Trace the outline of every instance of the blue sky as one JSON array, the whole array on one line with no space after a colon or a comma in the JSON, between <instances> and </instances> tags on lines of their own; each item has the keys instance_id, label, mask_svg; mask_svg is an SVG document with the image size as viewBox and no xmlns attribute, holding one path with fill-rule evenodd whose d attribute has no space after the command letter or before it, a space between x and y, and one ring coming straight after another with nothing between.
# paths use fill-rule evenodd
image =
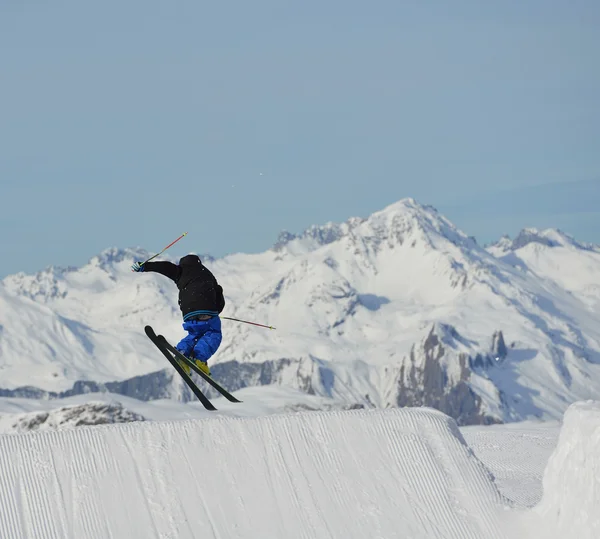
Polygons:
<instances>
[{"instance_id":1,"label":"blue sky","mask_svg":"<svg viewBox=\"0 0 600 539\"><path fill-rule=\"evenodd\" d=\"M139 246L156 251L186 230L189 235L172 254L194 251L219 255L238 251L255 252L270 248L282 228L297 233L310 225L368 215L406 196L436 207L481 244L526 226L559 227L583 241L600 242L600 4L596 1L366 1L346 0L287 2L272 0L210 2L141 0L92 2L68 1L0 3L0 277L18 271L34 272L49 265L80 265L106 247Z\"/></svg>"}]
</instances>

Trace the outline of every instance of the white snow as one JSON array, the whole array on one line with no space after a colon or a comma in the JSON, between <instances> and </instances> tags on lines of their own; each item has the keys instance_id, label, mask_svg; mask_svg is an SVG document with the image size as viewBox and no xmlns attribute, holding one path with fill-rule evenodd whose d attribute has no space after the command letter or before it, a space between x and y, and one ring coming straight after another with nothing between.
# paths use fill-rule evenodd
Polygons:
<instances>
[{"instance_id":1,"label":"white snow","mask_svg":"<svg viewBox=\"0 0 600 539\"><path fill-rule=\"evenodd\" d=\"M247 538L369 537L380 538L499 538L542 537L552 539L568 537L596 538L600 529L600 402L580 402L569 407L562 425L531 422L504 426L458 428L454 420L435 410L424 408L359 411L302 412L254 417L227 417L220 413L209 418L140 422L0 436L0 535L3 539L40 538ZM193 406L164 401L163 417L177 416ZM544 466L543 497L535 507L540 491L539 472ZM546 465L560 427L560 439ZM15 404L14 412L27 406Z\"/></svg>"},{"instance_id":2,"label":"white snow","mask_svg":"<svg viewBox=\"0 0 600 539\"><path fill-rule=\"evenodd\" d=\"M466 446L454 421L433 409L339 412L313 412L246 419L220 418L171 422L144 422L0 437L0 537L73 538L224 537L297 538L314 537L379 538L409 537L500 538L502 501L487 471Z\"/></svg>"},{"instance_id":3,"label":"white snow","mask_svg":"<svg viewBox=\"0 0 600 539\"><path fill-rule=\"evenodd\" d=\"M289 368L279 373L273 383L336 399L340 404L371 403L379 407L396 406L412 363L411 352L415 346L414 364L421 369L426 358L422 346L432 328L455 328L445 330L444 354L440 362L451 384L465 374L459 358L491 355L492 334L501 330L508 348L506 358L470 372L466 383L481 401L481 411L493 420L559 419L572 401L596 398L600 391L600 329L598 325L599 299L600 249L580 244L557 231L526 231L518 242L504 239L501 245L485 250L432 208L406 198L365 219L353 218L344 223L311 227L299 237L288 235L274 248L258 255L236 254L206 263L224 285L227 303L223 315L274 325L275 332L229 321L223 321L224 340L211 365L233 361L256 364L290 359ZM173 342L183 336L174 283L159 275L131 273L131 261L147 257L144 251L110 249L91 259L83 268L48 269L35 275L18 274L5 278L0 285L0 389L34 386L49 391L67 391L78 379L103 383L123 380L166 368L165 361L143 334L143 325L151 324ZM329 373L325 384L322 372Z\"/></svg>"},{"instance_id":4,"label":"white snow","mask_svg":"<svg viewBox=\"0 0 600 539\"><path fill-rule=\"evenodd\" d=\"M479 426L462 427L461 431L467 443L478 457L494 476L496 486L505 497L513 503L514 507L527 508L533 507L541 500L543 492L542 478L549 458L556 447L560 430L560 423L550 422L523 422L483 427Z\"/></svg>"},{"instance_id":5,"label":"white snow","mask_svg":"<svg viewBox=\"0 0 600 539\"><path fill-rule=\"evenodd\" d=\"M298 390L279 386L248 387L235 393L243 404L229 402L223 398L215 398L211 400L218 408L217 412L208 411L196 400L184 403L169 399L154 400L146 402L120 395L108 393L88 393L67 398L50 400L17 398L0 398L0 434L18 433L28 429L27 425L34 417L48 414L48 419L39 430L63 428L76 425L69 419L73 411L86 406L99 405L109 406L113 409L121 409L131 414L140 416L147 420L157 421L208 418L216 416L245 417L254 417L291 412L311 410L337 410L341 408L340 403L332 399L307 394ZM112 418L92 409L87 415L95 414L99 420Z\"/></svg>"},{"instance_id":6,"label":"white snow","mask_svg":"<svg viewBox=\"0 0 600 539\"><path fill-rule=\"evenodd\" d=\"M554 538L573 537L580 539L597 539L600 535L600 402L589 401L572 404L566 412L557 447L549 461L543 478L544 496L534 512L537 518L532 525L532 529L542 530L537 526L542 523L545 536Z\"/></svg>"},{"instance_id":7,"label":"white snow","mask_svg":"<svg viewBox=\"0 0 600 539\"><path fill-rule=\"evenodd\" d=\"M234 392L243 405L213 398L219 412L207 412L198 402L184 403L166 399L146 402L108 393L90 393L58 400L0 399L0 538L181 538L302 537L443 538L600 537L600 403L586 400L600 395L600 287L600 247L581 244L560 231L527 229L484 250L434 210L407 198L367 218L310 228L300 236L285 234L273 249L257 255L237 254L206 263L222 281L228 298L224 315L273 324L276 332L224 321L224 342L212 364L236 361L243 365L290 360L268 387L249 387ZM161 276L130 273L130 262L148 257L144 251L110 249L80 268L51 268L32 276L16 274L0 282L0 390L28 385L54 391L68 390L77 379L104 382L126 379L169 367L142 332L148 322L173 342L182 335L174 285ZM410 379L409 366L423 366L428 336L436 336L433 352L449 385L463 381L466 357L492 359L492 363L470 369L466 382L490 417L518 424L459 428L452 418L429 408L384 409L398 405L399 383ZM506 357L498 357L492 343L500 330L507 345ZM380 409L347 411L342 408L357 404Z\"/></svg>"}]
</instances>

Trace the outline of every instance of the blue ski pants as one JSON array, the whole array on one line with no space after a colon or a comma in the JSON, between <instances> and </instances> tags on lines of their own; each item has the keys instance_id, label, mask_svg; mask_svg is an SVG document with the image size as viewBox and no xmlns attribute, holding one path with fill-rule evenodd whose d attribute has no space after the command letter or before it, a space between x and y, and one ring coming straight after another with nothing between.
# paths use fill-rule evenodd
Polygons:
<instances>
[{"instance_id":1,"label":"blue ski pants","mask_svg":"<svg viewBox=\"0 0 600 539\"><path fill-rule=\"evenodd\" d=\"M206 362L218 349L222 341L221 322L220 317L216 316L204 321L194 320L187 321L183 323L183 328L189 333L175 346L183 355Z\"/></svg>"}]
</instances>

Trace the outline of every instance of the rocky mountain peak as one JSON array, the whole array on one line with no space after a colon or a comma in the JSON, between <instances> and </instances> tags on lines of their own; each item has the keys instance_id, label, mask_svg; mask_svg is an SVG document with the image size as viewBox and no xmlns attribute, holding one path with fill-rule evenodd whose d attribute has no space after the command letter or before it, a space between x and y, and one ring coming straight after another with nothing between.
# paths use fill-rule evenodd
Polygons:
<instances>
[{"instance_id":1,"label":"rocky mountain peak","mask_svg":"<svg viewBox=\"0 0 600 539\"><path fill-rule=\"evenodd\" d=\"M582 250L590 251L599 251L598 247L590 244L586 244L578 241L568 234L559 229L554 228L550 228L542 230L535 228L526 228L521 230L513 240L507 235L502 236L498 241L488 246L488 251L496 255L504 255L523 248L531 244L537 244L543 246L552 248L559 247L569 247Z\"/></svg>"},{"instance_id":2,"label":"rocky mountain peak","mask_svg":"<svg viewBox=\"0 0 600 539\"><path fill-rule=\"evenodd\" d=\"M469 249L478 248L475 239L467 236L431 206L421 204L412 198L405 198L373 214L367 218L353 217L342 223L328 223L324 225L313 225L298 235L285 231L281 232L274 247L275 251L287 250L293 253L304 253L341 240L349 235L353 235L365 238L370 243L403 244L406 240L423 241L431 247L436 247L441 241L446 240Z\"/></svg>"}]
</instances>

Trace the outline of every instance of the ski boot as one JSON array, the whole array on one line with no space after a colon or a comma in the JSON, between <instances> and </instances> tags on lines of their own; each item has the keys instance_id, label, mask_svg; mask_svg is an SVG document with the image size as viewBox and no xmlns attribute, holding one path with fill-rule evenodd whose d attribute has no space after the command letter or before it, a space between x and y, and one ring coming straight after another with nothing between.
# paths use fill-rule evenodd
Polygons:
<instances>
[{"instance_id":1,"label":"ski boot","mask_svg":"<svg viewBox=\"0 0 600 539\"><path fill-rule=\"evenodd\" d=\"M194 363L202 372L209 376L211 375L207 362L187 356L184 356L190 361ZM186 363L178 359L177 360L178 362L188 376L190 376L191 372L191 367Z\"/></svg>"},{"instance_id":2,"label":"ski boot","mask_svg":"<svg viewBox=\"0 0 600 539\"><path fill-rule=\"evenodd\" d=\"M194 362L199 369L207 375L211 377L211 373L208 365L206 361L202 361L198 359L197 358Z\"/></svg>"}]
</instances>

